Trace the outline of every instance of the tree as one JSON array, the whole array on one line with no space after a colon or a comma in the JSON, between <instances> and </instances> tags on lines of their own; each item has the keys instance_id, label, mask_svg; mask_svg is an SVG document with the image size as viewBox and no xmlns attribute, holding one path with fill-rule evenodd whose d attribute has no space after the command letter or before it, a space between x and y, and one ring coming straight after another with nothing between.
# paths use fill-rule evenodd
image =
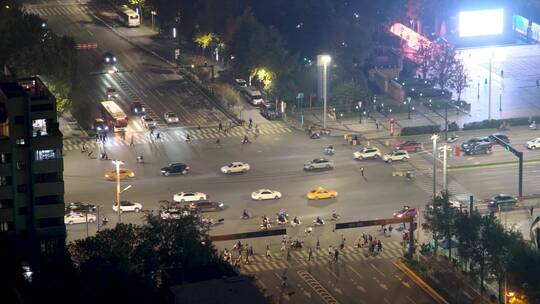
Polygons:
<instances>
[{"instance_id":1,"label":"tree","mask_svg":"<svg viewBox=\"0 0 540 304\"><path fill-rule=\"evenodd\" d=\"M217 36L215 34L211 33L203 33L205 34L200 34L195 37L194 40L201 48L202 50L202 54L204 57L204 52L206 48L208 48L212 42L217 40Z\"/></svg>"},{"instance_id":2,"label":"tree","mask_svg":"<svg viewBox=\"0 0 540 304\"><path fill-rule=\"evenodd\" d=\"M469 87L470 79L465 69L464 68L463 61L459 60L456 63L454 73L453 73L451 78L450 79L450 87L456 91L457 95L457 101L460 102L461 100L461 95L464 89L468 87Z\"/></svg>"},{"instance_id":3,"label":"tree","mask_svg":"<svg viewBox=\"0 0 540 304\"><path fill-rule=\"evenodd\" d=\"M434 49L433 44L427 44L423 42L421 42L420 47L414 54L414 58L418 67L418 68L422 75L422 78L426 80L427 76L431 69L431 65L433 60L433 51Z\"/></svg>"},{"instance_id":4,"label":"tree","mask_svg":"<svg viewBox=\"0 0 540 304\"><path fill-rule=\"evenodd\" d=\"M433 52L432 59L430 66L430 72L441 90L445 90L449 82L454 76L456 72L456 67L458 63L456 56L456 52L454 47L445 43L444 45L439 45L433 48Z\"/></svg>"},{"instance_id":5,"label":"tree","mask_svg":"<svg viewBox=\"0 0 540 304\"><path fill-rule=\"evenodd\" d=\"M370 98L370 94L365 82L358 79L354 79L347 81L343 82L339 82L332 91L332 100L335 104L339 104L356 105L358 101L368 102L366 101Z\"/></svg>"},{"instance_id":6,"label":"tree","mask_svg":"<svg viewBox=\"0 0 540 304\"><path fill-rule=\"evenodd\" d=\"M431 232L433 237L437 241L444 240L448 242L448 253L451 260L452 238L455 234L455 226L454 226L457 216L457 212L454 208L450 206L448 192L441 192L441 195L437 195L432 204L427 206L424 215L425 221L423 225L423 228ZM436 246L435 251L438 250Z\"/></svg>"},{"instance_id":7,"label":"tree","mask_svg":"<svg viewBox=\"0 0 540 304\"><path fill-rule=\"evenodd\" d=\"M465 270L473 270L474 263L470 263L477 254L479 249L480 237L480 233L482 218L477 209L470 212L467 210L463 210L463 212L458 212L456 217L455 226L455 232L458 243L457 249L460 258L463 262Z\"/></svg>"}]
</instances>

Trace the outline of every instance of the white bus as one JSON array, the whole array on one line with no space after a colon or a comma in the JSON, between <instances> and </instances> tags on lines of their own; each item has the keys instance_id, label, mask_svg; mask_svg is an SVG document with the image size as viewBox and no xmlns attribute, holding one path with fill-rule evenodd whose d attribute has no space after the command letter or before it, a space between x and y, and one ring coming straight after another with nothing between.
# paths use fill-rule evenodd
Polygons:
<instances>
[{"instance_id":1,"label":"white bus","mask_svg":"<svg viewBox=\"0 0 540 304\"><path fill-rule=\"evenodd\" d=\"M124 112L118 105L115 101L106 100L101 102L101 112L103 116L103 119L108 126L114 130L114 132L124 131L127 127L128 123L127 116Z\"/></svg>"},{"instance_id":2,"label":"white bus","mask_svg":"<svg viewBox=\"0 0 540 304\"><path fill-rule=\"evenodd\" d=\"M140 26L140 18L139 14L135 11L124 5L118 9L118 18L122 23L128 27L136 27Z\"/></svg>"},{"instance_id":3,"label":"white bus","mask_svg":"<svg viewBox=\"0 0 540 304\"><path fill-rule=\"evenodd\" d=\"M247 100L253 105L259 105L264 103L264 100L262 96L261 92L254 87L243 87L242 93Z\"/></svg>"}]
</instances>

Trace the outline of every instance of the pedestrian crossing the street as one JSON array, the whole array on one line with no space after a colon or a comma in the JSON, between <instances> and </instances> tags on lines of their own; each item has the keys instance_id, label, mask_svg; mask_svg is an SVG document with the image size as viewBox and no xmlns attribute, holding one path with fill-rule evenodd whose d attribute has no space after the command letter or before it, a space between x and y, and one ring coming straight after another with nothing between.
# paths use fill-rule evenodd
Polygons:
<instances>
[{"instance_id":1,"label":"pedestrian crossing the street","mask_svg":"<svg viewBox=\"0 0 540 304\"><path fill-rule=\"evenodd\" d=\"M306 267L316 265L322 265L334 262L334 254L330 255L323 247L319 250L313 249L313 254L310 261L307 247L299 250L290 250L291 257L288 260L285 253L273 254L271 258L267 258L264 254L251 256L248 264L245 263L241 265L240 270L246 273L252 273L284 269L292 267ZM366 261L376 259L394 259L402 256L405 248L401 242L395 241L387 241L383 243L383 250L373 255L370 255L367 247L358 248L354 246L346 246L340 252L338 261L346 263L351 262Z\"/></svg>"},{"instance_id":2,"label":"pedestrian crossing the street","mask_svg":"<svg viewBox=\"0 0 540 304\"><path fill-rule=\"evenodd\" d=\"M63 6L57 5L42 5L36 6L32 5L27 7L26 10L27 12L38 15L42 17L52 16L71 15L89 15L89 10L86 6L76 5L61 5Z\"/></svg>"},{"instance_id":3,"label":"pedestrian crossing the street","mask_svg":"<svg viewBox=\"0 0 540 304\"><path fill-rule=\"evenodd\" d=\"M148 132L127 133L123 140L120 136L108 137L104 143L105 147L129 147L133 137L133 144L136 145L152 143L185 142L187 135L194 140L212 140L230 138L243 138L246 134L252 141L255 137L255 130L239 126L226 132L218 130L218 127L185 129L186 128L172 128L160 131L160 139L156 138L156 132L152 135ZM260 136L278 135L292 132L290 128L279 122L273 122L258 125L259 133ZM64 150L69 151L80 150L84 147L88 148L92 148L96 146L96 139L87 138L85 139L64 139Z\"/></svg>"}]
</instances>

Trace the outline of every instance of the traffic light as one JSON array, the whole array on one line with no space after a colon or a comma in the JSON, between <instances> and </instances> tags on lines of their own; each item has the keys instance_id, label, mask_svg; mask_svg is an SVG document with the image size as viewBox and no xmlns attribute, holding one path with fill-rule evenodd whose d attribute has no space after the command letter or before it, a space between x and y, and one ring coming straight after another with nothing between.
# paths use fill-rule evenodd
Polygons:
<instances>
[{"instance_id":1,"label":"traffic light","mask_svg":"<svg viewBox=\"0 0 540 304\"><path fill-rule=\"evenodd\" d=\"M303 57L303 61L306 62L308 61L308 57Z\"/></svg>"}]
</instances>

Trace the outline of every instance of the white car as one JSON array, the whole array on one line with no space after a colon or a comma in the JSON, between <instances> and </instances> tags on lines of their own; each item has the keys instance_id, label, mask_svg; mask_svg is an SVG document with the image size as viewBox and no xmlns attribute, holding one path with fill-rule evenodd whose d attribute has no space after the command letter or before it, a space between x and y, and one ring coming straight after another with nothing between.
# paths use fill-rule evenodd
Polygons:
<instances>
[{"instance_id":1,"label":"white car","mask_svg":"<svg viewBox=\"0 0 540 304\"><path fill-rule=\"evenodd\" d=\"M410 159L410 157L407 151L403 150L396 150L389 154L385 154L383 157L383 159L384 161L389 163L393 161Z\"/></svg>"},{"instance_id":2,"label":"white car","mask_svg":"<svg viewBox=\"0 0 540 304\"><path fill-rule=\"evenodd\" d=\"M173 112L168 111L170 112L164 112L164 118L166 122L170 124L174 124L179 122L179 119L177 115Z\"/></svg>"},{"instance_id":3,"label":"white car","mask_svg":"<svg viewBox=\"0 0 540 304\"><path fill-rule=\"evenodd\" d=\"M233 162L228 165L221 167L221 172L226 174L235 173L246 172L250 170L250 165L246 163L238 162Z\"/></svg>"},{"instance_id":4,"label":"white car","mask_svg":"<svg viewBox=\"0 0 540 304\"><path fill-rule=\"evenodd\" d=\"M251 197L253 200L261 200L278 199L282 197L282 194L278 191L266 189L259 189L259 190L252 192Z\"/></svg>"},{"instance_id":5,"label":"white car","mask_svg":"<svg viewBox=\"0 0 540 304\"><path fill-rule=\"evenodd\" d=\"M175 202L191 202L195 201L206 200L208 196L204 193L198 192L179 192L175 194L174 193L173 200Z\"/></svg>"},{"instance_id":6,"label":"white car","mask_svg":"<svg viewBox=\"0 0 540 304\"><path fill-rule=\"evenodd\" d=\"M529 149L535 150L536 148L540 148L540 138L534 138L536 139L532 139L526 142L526 147Z\"/></svg>"},{"instance_id":7,"label":"white car","mask_svg":"<svg viewBox=\"0 0 540 304\"><path fill-rule=\"evenodd\" d=\"M360 160L368 158L380 158L382 155L379 149L374 147L367 147L359 151L357 151L353 153L354 158Z\"/></svg>"},{"instance_id":8,"label":"white car","mask_svg":"<svg viewBox=\"0 0 540 304\"><path fill-rule=\"evenodd\" d=\"M128 201L121 201L120 204L120 211L121 213L126 212L140 212L142 209L142 204ZM114 212L118 212L118 207L116 203L114 203L112 207L112 208Z\"/></svg>"},{"instance_id":9,"label":"white car","mask_svg":"<svg viewBox=\"0 0 540 304\"><path fill-rule=\"evenodd\" d=\"M96 215L92 214L86 214L78 212L71 212L64 215L64 223L70 225L82 223L86 223L87 220L89 222L87 223L92 223L96 221L97 219Z\"/></svg>"},{"instance_id":10,"label":"white car","mask_svg":"<svg viewBox=\"0 0 540 304\"><path fill-rule=\"evenodd\" d=\"M152 118L146 115L145 115L141 117L141 122L144 127L150 129L148 128L152 128L156 127L157 124L156 123Z\"/></svg>"}]
</instances>

